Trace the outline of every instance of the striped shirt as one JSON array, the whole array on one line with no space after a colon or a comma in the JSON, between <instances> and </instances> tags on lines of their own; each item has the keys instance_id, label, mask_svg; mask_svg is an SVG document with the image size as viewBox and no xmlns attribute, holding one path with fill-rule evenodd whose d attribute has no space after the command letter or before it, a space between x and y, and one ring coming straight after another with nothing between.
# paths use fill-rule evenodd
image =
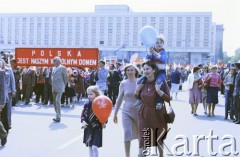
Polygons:
<instances>
[{"instance_id":1,"label":"striped shirt","mask_svg":"<svg viewBox=\"0 0 240 157\"><path fill-rule=\"evenodd\" d=\"M221 78L220 74L216 73L209 73L204 81L206 84L210 79L210 83L209 86L212 87L220 87L222 81Z\"/></svg>"}]
</instances>

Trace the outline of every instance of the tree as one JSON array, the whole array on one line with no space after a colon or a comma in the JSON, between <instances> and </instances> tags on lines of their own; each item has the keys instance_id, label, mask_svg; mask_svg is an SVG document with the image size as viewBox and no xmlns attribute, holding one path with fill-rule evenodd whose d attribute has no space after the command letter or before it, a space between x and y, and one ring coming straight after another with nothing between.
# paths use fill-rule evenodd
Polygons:
<instances>
[{"instance_id":1,"label":"tree","mask_svg":"<svg viewBox=\"0 0 240 157\"><path fill-rule=\"evenodd\" d=\"M240 59L240 53L237 53L236 55L232 57L230 61L231 63L238 62Z\"/></svg>"},{"instance_id":2,"label":"tree","mask_svg":"<svg viewBox=\"0 0 240 157\"><path fill-rule=\"evenodd\" d=\"M224 55L223 59L223 63L226 64L233 58L226 55Z\"/></svg>"}]
</instances>

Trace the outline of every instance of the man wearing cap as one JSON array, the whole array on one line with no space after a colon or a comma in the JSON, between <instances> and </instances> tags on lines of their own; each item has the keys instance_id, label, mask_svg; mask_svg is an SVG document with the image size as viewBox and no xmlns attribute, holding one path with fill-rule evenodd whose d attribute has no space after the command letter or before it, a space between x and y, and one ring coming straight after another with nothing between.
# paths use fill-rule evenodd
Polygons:
<instances>
[{"instance_id":1,"label":"man wearing cap","mask_svg":"<svg viewBox=\"0 0 240 157\"><path fill-rule=\"evenodd\" d=\"M234 99L233 102L234 110L235 118L236 120L232 122L235 122L235 124L240 124L240 97L239 99L240 95L240 63L235 63L236 67L237 74L235 80L234 86L233 99Z\"/></svg>"}]
</instances>

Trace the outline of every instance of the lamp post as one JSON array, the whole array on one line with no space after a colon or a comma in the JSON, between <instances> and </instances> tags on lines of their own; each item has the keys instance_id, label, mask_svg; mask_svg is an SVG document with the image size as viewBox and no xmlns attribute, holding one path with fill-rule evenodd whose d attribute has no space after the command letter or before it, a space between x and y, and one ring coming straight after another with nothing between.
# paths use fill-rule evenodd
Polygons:
<instances>
[{"instance_id":1,"label":"lamp post","mask_svg":"<svg viewBox=\"0 0 240 157\"><path fill-rule=\"evenodd\" d=\"M167 51L167 58L168 56L167 60L168 65L169 63L169 51Z\"/></svg>"},{"instance_id":2,"label":"lamp post","mask_svg":"<svg viewBox=\"0 0 240 157\"><path fill-rule=\"evenodd\" d=\"M187 53L188 60L188 64L190 64L191 61L190 56L191 58L191 54L192 53L188 52L188 46L190 46L190 47L192 46L187 44L191 41L189 38L181 40L184 42L184 51L183 49L184 53ZM191 44L191 43L190 42L190 44Z\"/></svg>"},{"instance_id":3,"label":"lamp post","mask_svg":"<svg viewBox=\"0 0 240 157\"><path fill-rule=\"evenodd\" d=\"M116 56L116 52L122 49L123 48L125 48L125 42L121 47L114 51L114 55Z\"/></svg>"}]
</instances>

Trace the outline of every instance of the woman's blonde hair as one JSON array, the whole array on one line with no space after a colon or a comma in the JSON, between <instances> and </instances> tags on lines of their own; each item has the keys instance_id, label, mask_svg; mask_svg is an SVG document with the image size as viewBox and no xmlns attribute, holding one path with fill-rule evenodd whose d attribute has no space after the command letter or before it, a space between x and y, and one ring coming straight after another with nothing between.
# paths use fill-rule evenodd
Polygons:
<instances>
[{"instance_id":1,"label":"woman's blonde hair","mask_svg":"<svg viewBox=\"0 0 240 157\"><path fill-rule=\"evenodd\" d=\"M124 75L127 79L127 72L126 72L129 67L133 67L135 70L135 77L137 78L140 72L139 68L133 64L129 64L125 66L124 71Z\"/></svg>"},{"instance_id":2,"label":"woman's blonde hair","mask_svg":"<svg viewBox=\"0 0 240 157\"><path fill-rule=\"evenodd\" d=\"M216 65L212 65L210 69L212 70L213 69L217 69L218 67Z\"/></svg>"},{"instance_id":3,"label":"woman's blonde hair","mask_svg":"<svg viewBox=\"0 0 240 157\"><path fill-rule=\"evenodd\" d=\"M99 87L97 86L89 86L87 89L87 93L91 92L90 91L96 94L96 96L98 96L102 95L102 93Z\"/></svg>"}]
</instances>

